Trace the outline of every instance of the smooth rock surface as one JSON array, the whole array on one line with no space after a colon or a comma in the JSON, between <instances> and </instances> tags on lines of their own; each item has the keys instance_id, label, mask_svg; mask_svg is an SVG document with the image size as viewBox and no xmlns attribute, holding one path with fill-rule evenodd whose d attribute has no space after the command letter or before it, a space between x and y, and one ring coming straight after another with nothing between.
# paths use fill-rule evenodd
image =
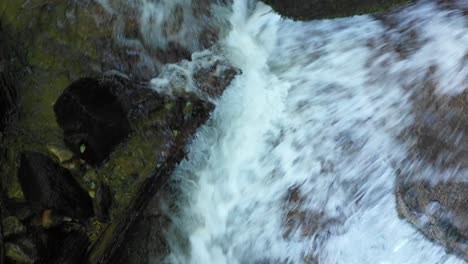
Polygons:
<instances>
[{"instance_id":1,"label":"smooth rock surface","mask_svg":"<svg viewBox=\"0 0 468 264\"><path fill-rule=\"evenodd\" d=\"M463 258L468 262L468 182L464 181L455 181L433 185L424 181L419 181L410 183L399 183L397 188L397 208L400 215L405 218L430 239L439 243Z\"/></svg>"},{"instance_id":2,"label":"smooth rock surface","mask_svg":"<svg viewBox=\"0 0 468 264\"><path fill-rule=\"evenodd\" d=\"M58 123L64 131L64 139L66 144L74 153L87 162L93 165L97 165L106 159L115 146L130 134L130 125L127 119L125 110L112 91L111 83L101 83L98 79L84 78L73 83L67 88L54 105L54 109Z\"/></svg>"}]
</instances>

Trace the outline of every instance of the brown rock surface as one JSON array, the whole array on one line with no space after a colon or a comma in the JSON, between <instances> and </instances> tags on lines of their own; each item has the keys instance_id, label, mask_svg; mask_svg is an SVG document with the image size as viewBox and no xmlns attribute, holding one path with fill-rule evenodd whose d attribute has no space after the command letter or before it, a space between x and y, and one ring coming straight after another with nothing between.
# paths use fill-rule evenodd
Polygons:
<instances>
[{"instance_id":1,"label":"brown rock surface","mask_svg":"<svg viewBox=\"0 0 468 264\"><path fill-rule=\"evenodd\" d=\"M464 181L460 181L445 183L440 183L436 185L432 185L427 182L420 181L411 183L400 183L396 192L397 200L397 208L400 215L404 217L425 235L430 239L434 240L468 261L468 182Z\"/></svg>"}]
</instances>

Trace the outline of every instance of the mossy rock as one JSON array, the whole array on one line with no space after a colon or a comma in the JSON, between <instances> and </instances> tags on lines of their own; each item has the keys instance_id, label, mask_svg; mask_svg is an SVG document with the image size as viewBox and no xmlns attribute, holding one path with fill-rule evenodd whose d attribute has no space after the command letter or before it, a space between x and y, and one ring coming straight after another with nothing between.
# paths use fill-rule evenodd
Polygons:
<instances>
[{"instance_id":1,"label":"mossy rock","mask_svg":"<svg viewBox=\"0 0 468 264\"><path fill-rule=\"evenodd\" d=\"M281 15L292 19L305 21L309 20L344 17L379 12L404 4L412 2L411 0L261 0L274 8L272 9Z\"/></svg>"}]
</instances>

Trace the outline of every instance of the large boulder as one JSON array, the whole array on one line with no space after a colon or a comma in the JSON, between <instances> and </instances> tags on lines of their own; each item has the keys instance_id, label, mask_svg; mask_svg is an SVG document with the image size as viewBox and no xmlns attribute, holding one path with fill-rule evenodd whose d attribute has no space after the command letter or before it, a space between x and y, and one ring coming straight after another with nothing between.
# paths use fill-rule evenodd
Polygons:
<instances>
[{"instance_id":1,"label":"large boulder","mask_svg":"<svg viewBox=\"0 0 468 264\"><path fill-rule=\"evenodd\" d=\"M287 0L289 1L281 0L261 0L271 6L275 11L283 16L297 20L310 20L328 18L343 17L381 11L400 4L411 2L410 0Z\"/></svg>"},{"instance_id":2,"label":"large boulder","mask_svg":"<svg viewBox=\"0 0 468 264\"><path fill-rule=\"evenodd\" d=\"M131 130L126 111L121 103L118 99L112 92L113 88L111 82L101 82L100 80L91 78L83 78L73 83L67 88L54 105L54 109L57 121L64 132L64 139L67 146L72 151L78 156L90 164L94 165L98 165L106 159L115 146L128 136Z\"/></svg>"},{"instance_id":3,"label":"large boulder","mask_svg":"<svg viewBox=\"0 0 468 264\"><path fill-rule=\"evenodd\" d=\"M400 215L405 218L429 238L439 243L463 258L468 262L468 182L464 181L453 181L434 185L426 181L418 181L416 182L400 182L397 186L397 208Z\"/></svg>"},{"instance_id":4,"label":"large boulder","mask_svg":"<svg viewBox=\"0 0 468 264\"><path fill-rule=\"evenodd\" d=\"M50 209L66 216L78 219L85 219L93 216L94 214L92 201L88 194L73 177L69 171L59 165L50 158L42 153L32 152L23 152L21 155L20 165L18 176L24 196L38 213Z\"/></svg>"}]
</instances>

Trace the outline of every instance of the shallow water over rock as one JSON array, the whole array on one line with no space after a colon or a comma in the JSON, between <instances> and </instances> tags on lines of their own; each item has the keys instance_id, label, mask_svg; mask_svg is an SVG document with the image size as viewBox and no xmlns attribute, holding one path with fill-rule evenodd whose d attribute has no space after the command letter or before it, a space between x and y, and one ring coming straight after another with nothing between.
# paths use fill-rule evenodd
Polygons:
<instances>
[{"instance_id":1,"label":"shallow water over rock","mask_svg":"<svg viewBox=\"0 0 468 264\"><path fill-rule=\"evenodd\" d=\"M398 214L395 192L399 180L429 179L434 182L457 180L466 181L467 175L463 165L465 129L456 123L463 124L464 106L444 102L456 102L466 88L468 34L465 3L461 1L441 2L422 1L386 14L309 22L295 22L282 19L267 6L246 1L234 1L231 32L221 41L223 50L234 65L244 73L237 77L217 104L212 120L199 131L197 140L191 145L189 159L181 164L174 175L170 187L178 198L175 202L170 200L159 207L171 221L165 236L171 252L165 260L172 263L441 263L464 263L459 254L449 254L441 241L431 241ZM443 148L436 147L441 141Z\"/></svg>"}]
</instances>

